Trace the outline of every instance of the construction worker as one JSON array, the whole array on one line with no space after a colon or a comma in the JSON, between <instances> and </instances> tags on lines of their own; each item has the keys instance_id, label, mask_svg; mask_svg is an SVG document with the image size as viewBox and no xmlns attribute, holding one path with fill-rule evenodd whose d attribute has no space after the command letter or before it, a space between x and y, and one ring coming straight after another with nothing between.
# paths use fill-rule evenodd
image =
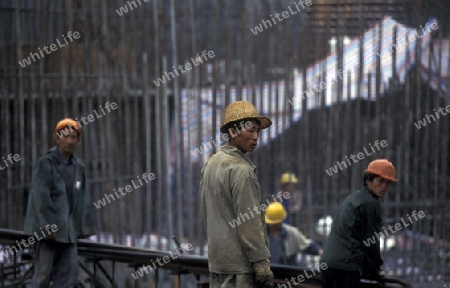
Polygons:
<instances>
[{"instance_id":1,"label":"construction worker","mask_svg":"<svg viewBox=\"0 0 450 288\"><path fill-rule=\"evenodd\" d=\"M382 274L380 268L383 263L380 253L380 243L378 239L375 244L367 245L367 239L372 238L375 233L379 233L381 228L381 208L379 200L388 190L390 184L397 181L395 168L392 163L385 159L378 159L369 164L363 176L363 182L364 186L361 190L351 193L342 203L333 221L332 227L324 248L324 252L320 260L325 263L330 267L322 272L322 288L349 287L360 287L361 274L376 278Z\"/></svg>"},{"instance_id":2,"label":"construction worker","mask_svg":"<svg viewBox=\"0 0 450 288\"><path fill-rule=\"evenodd\" d=\"M302 204L302 196L299 191L295 191L296 186L298 183L298 179L293 173L287 172L281 175L281 193L288 192L290 197L283 198L282 204L287 212L287 216L283 223L291 224L292 219L291 216L296 214L300 211Z\"/></svg>"},{"instance_id":3,"label":"construction worker","mask_svg":"<svg viewBox=\"0 0 450 288\"><path fill-rule=\"evenodd\" d=\"M201 213L208 240L208 260L210 275L210 288L233 288L273 287L273 274L270 269L270 254L267 244L267 232L262 211L260 185L256 175L256 167L244 154L252 152L257 146L260 130L268 128L272 123L270 119L259 115L255 107L251 103L244 101L236 101L226 107L222 124L220 128L221 132L226 134L223 138L228 142L221 147L220 151L211 157L203 167L201 173L200 191L201 201ZM242 222L237 218L241 215L247 216Z\"/></svg>"},{"instance_id":4,"label":"construction worker","mask_svg":"<svg viewBox=\"0 0 450 288\"><path fill-rule=\"evenodd\" d=\"M91 213L91 203L85 177L85 165L73 154L82 136L81 126L73 119L67 118L58 122L53 135L56 145L39 159L32 172L32 179L29 192L27 210L24 230L26 234L39 236L35 233L47 225L54 225L58 228L43 240L37 239L35 246L34 270L32 287L49 287L50 281L53 277L53 287L73 287L77 286L78 266L78 257L77 242L79 238L84 238L94 233L94 225Z\"/></svg>"},{"instance_id":5,"label":"construction worker","mask_svg":"<svg viewBox=\"0 0 450 288\"><path fill-rule=\"evenodd\" d=\"M321 255L322 253L320 246L310 239L307 239L302 232L297 229L297 228L283 222L287 214L285 209L280 202L275 202L270 204L265 212L265 221L268 226L268 239L271 256L271 262L273 263L293 266L297 264L297 254L301 252L314 255Z\"/></svg>"}]
</instances>

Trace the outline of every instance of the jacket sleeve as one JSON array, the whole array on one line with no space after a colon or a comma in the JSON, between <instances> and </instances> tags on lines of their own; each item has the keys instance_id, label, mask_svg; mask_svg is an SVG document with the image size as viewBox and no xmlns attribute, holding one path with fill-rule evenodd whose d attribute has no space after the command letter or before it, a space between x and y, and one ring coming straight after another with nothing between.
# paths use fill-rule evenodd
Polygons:
<instances>
[{"instance_id":1,"label":"jacket sleeve","mask_svg":"<svg viewBox=\"0 0 450 288\"><path fill-rule=\"evenodd\" d=\"M32 175L32 181L30 187L30 197L34 197L32 203L33 203L36 213L37 218L36 221L40 227L44 227L46 225L55 223L55 209L53 201L51 197L52 181L52 165L49 159L39 160L38 162L33 170Z\"/></svg>"},{"instance_id":2,"label":"jacket sleeve","mask_svg":"<svg viewBox=\"0 0 450 288\"><path fill-rule=\"evenodd\" d=\"M298 248L299 252L303 252L309 254L315 255L319 255L320 247L320 246L310 239L307 238L301 231L296 228L294 228L292 233L296 240L298 244Z\"/></svg>"},{"instance_id":3,"label":"jacket sleeve","mask_svg":"<svg viewBox=\"0 0 450 288\"><path fill-rule=\"evenodd\" d=\"M321 247L316 243L312 241L311 242L308 247L306 247L303 251L304 253L314 255L320 255L320 253Z\"/></svg>"},{"instance_id":4,"label":"jacket sleeve","mask_svg":"<svg viewBox=\"0 0 450 288\"><path fill-rule=\"evenodd\" d=\"M381 224L381 213L379 205L372 203L365 206L365 222L366 226L364 235L363 240L366 240L370 238L374 239L375 243L368 246L364 244L362 246L364 253L364 262L363 273L368 275L377 274L380 270L380 266L384 263L381 257L380 248L380 242L375 235L375 234L380 232Z\"/></svg>"},{"instance_id":5,"label":"jacket sleeve","mask_svg":"<svg viewBox=\"0 0 450 288\"><path fill-rule=\"evenodd\" d=\"M235 213L235 217L239 217L241 215L249 215L240 225L237 225L238 235L240 239L241 245L243 245L245 253L251 263L270 258L270 253L267 244L267 238L266 227L263 218L263 212L259 209L261 205L261 200L259 182L253 172L247 167L243 165L241 166L234 166L230 173L230 185L232 196L233 205Z\"/></svg>"},{"instance_id":6,"label":"jacket sleeve","mask_svg":"<svg viewBox=\"0 0 450 288\"><path fill-rule=\"evenodd\" d=\"M296 240L298 245L298 249L300 252L305 250L309 247L312 242L309 238L308 240L305 235L300 231L296 228L292 230L292 233Z\"/></svg>"}]
</instances>

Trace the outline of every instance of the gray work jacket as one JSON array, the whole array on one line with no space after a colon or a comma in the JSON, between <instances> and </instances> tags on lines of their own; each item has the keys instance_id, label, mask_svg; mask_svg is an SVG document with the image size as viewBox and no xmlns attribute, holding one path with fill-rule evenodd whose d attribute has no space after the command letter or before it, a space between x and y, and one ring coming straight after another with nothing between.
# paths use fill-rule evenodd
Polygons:
<instances>
[{"instance_id":1,"label":"gray work jacket","mask_svg":"<svg viewBox=\"0 0 450 288\"><path fill-rule=\"evenodd\" d=\"M253 272L252 263L269 258L270 254L267 244L267 233L264 218L264 213L259 210L261 203L260 185L255 173L256 167L239 149L226 143L220 151L211 157L203 167L200 186L201 200L201 213L208 240L208 259L210 272L222 274L244 274Z\"/></svg>"}]
</instances>

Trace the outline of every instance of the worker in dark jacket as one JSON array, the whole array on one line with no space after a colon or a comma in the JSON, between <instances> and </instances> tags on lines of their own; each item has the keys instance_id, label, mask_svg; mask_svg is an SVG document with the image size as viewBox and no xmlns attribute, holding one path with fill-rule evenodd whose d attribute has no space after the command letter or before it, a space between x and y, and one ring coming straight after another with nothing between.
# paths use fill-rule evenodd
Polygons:
<instances>
[{"instance_id":1,"label":"worker in dark jacket","mask_svg":"<svg viewBox=\"0 0 450 288\"><path fill-rule=\"evenodd\" d=\"M279 202L275 202L270 204L265 212L265 221L268 227L268 238L269 248L271 255L271 263L295 266L297 265L297 254L300 252L313 255L322 255L322 250L319 245L310 239L307 239L305 235L297 228L283 222L287 216L286 208Z\"/></svg>"},{"instance_id":2,"label":"worker in dark jacket","mask_svg":"<svg viewBox=\"0 0 450 288\"><path fill-rule=\"evenodd\" d=\"M210 288L252 288L256 287L265 288L273 287L273 274L270 268L270 254L267 244L267 235L264 215L261 211L261 195L259 182L256 176L256 167L244 154L251 152L256 148L260 131L270 126L272 122L267 118L259 115L256 109L251 103L244 101L236 101L226 107L221 132L226 134L228 142L221 147L220 151L211 157L204 166L201 172L202 176L200 184L201 202L201 213L208 240L208 260L210 275Z\"/></svg>"},{"instance_id":3,"label":"worker in dark jacket","mask_svg":"<svg viewBox=\"0 0 450 288\"><path fill-rule=\"evenodd\" d=\"M361 275L376 277L380 275L381 267L383 263L380 253L380 242L378 241L371 245L367 245L367 239L372 238L375 234L380 232L381 226L381 209L379 200L387 191L391 182L396 181L396 171L392 163L385 159L379 159L371 162L365 171L363 178L364 186L361 190L351 193L342 203L334 219L331 230L325 245L321 261L326 263L329 268L322 272L322 288L355 287L360 287L360 283Z\"/></svg>"},{"instance_id":4,"label":"worker in dark jacket","mask_svg":"<svg viewBox=\"0 0 450 288\"><path fill-rule=\"evenodd\" d=\"M40 158L33 169L25 222L25 233L32 235L48 225L53 225L58 228L44 239L37 239L35 246L35 263L32 287L49 287L50 279L53 275L53 287L72 287L76 285L78 270L77 245L77 239L93 234L93 225L90 211L91 207L90 195L86 189L85 170L84 165L73 154L78 142L82 135L81 128L75 120L65 118L56 125L54 136L57 146L50 149L47 154Z\"/></svg>"}]
</instances>

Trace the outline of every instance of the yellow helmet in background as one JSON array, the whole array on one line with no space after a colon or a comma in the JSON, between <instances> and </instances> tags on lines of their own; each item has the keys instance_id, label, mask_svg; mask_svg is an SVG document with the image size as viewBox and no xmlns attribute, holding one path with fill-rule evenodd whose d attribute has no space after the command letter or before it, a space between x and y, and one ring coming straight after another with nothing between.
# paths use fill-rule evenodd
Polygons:
<instances>
[{"instance_id":1,"label":"yellow helmet in background","mask_svg":"<svg viewBox=\"0 0 450 288\"><path fill-rule=\"evenodd\" d=\"M294 183L294 184L298 183L298 178L292 173L287 172L287 173L282 174L281 179L281 184Z\"/></svg>"},{"instance_id":2,"label":"yellow helmet in background","mask_svg":"<svg viewBox=\"0 0 450 288\"><path fill-rule=\"evenodd\" d=\"M265 222L268 224L278 224L283 222L286 218L287 214L285 209L281 203L279 202L274 202L269 205L265 212Z\"/></svg>"}]
</instances>

